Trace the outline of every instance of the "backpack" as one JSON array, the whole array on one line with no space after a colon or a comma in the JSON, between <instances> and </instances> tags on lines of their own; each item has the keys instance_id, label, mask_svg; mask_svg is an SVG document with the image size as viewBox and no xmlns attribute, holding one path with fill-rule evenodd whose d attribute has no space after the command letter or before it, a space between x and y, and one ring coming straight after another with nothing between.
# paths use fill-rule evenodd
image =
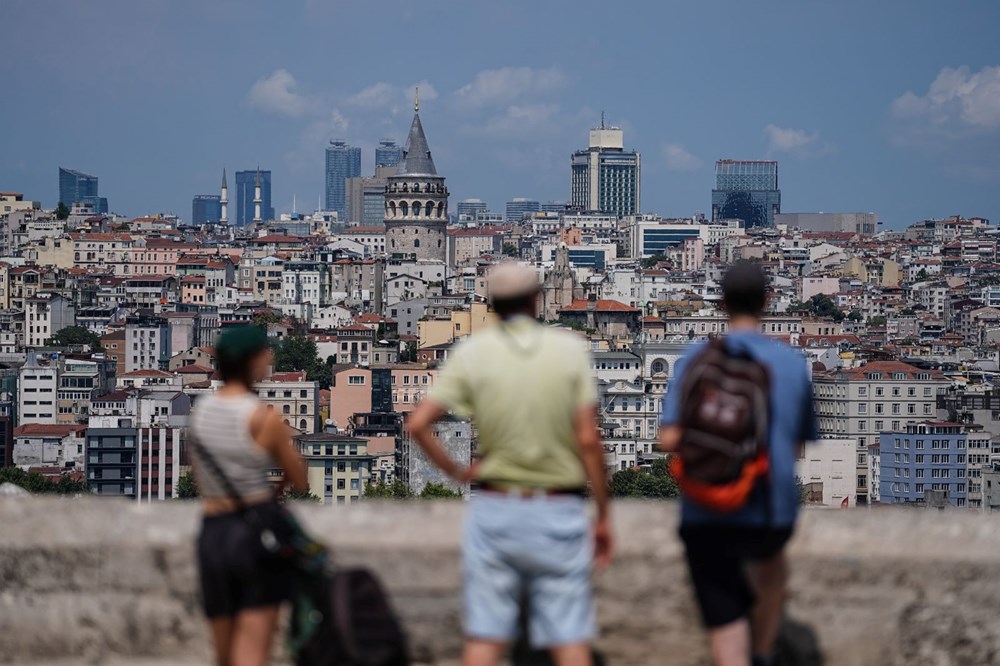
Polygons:
<instances>
[{"instance_id":1,"label":"backpack","mask_svg":"<svg viewBox=\"0 0 1000 666\"><path fill-rule=\"evenodd\" d=\"M784 617L776 640L773 659L775 666L823 666L825 660L815 630L807 625L787 617Z\"/></svg>"},{"instance_id":2,"label":"backpack","mask_svg":"<svg viewBox=\"0 0 1000 666\"><path fill-rule=\"evenodd\" d=\"M377 577L365 568L336 570L333 574L319 578L303 578L299 583L292 611L290 631L290 647L296 666L408 666L409 660L405 634Z\"/></svg>"},{"instance_id":3,"label":"backpack","mask_svg":"<svg viewBox=\"0 0 1000 666\"><path fill-rule=\"evenodd\" d=\"M759 479L768 475L768 442L770 403L770 381L768 369L746 353L734 353L727 349L724 339L716 337L692 359L685 371L681 383L674 390L681 391L679 425L682 431L677 453L671 456L670 468L684 495L696 504L720 513L731 513L745 506Z\"/></svg>"}]
</instances>

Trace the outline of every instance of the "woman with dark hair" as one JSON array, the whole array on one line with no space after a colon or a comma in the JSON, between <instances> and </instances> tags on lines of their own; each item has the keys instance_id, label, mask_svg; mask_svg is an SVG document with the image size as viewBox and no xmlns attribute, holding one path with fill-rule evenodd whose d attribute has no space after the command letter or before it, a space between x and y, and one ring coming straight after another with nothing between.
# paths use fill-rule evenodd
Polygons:
<instances>
[{"instance_id":1,"label":"woman with dark hair","mask_svg":"<svg viewBox=\"0 0 1000 666\"><path fill-rule=\"evenodd\" d=\"M246 326L225 331L216 342L217 368L224 385L214 394L200 398L191 416L192 449L200 495L203 499L204 518L197 548L204 608L210 624L218 666L258 666L267 664L281 604L290 597L292 586L291 573L287 566L265 555L260 546L261 532L253 523L267 522L269 516L282 510L275 501L286 483L299 492L308 490L305 466L280 416L260 403L251 386L266 377L273 359L266 335L259 327ZM284 471L282 485L276 488L268 480L268 470L279 467Z\"/></svg>"}]
</instances>

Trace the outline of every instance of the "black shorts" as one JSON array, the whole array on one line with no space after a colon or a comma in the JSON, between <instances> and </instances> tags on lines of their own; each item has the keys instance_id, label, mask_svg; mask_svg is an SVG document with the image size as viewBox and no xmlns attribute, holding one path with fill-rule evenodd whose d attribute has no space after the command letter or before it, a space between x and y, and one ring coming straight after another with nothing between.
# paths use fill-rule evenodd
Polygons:
<instances>
[{"instance_id":1,"label":"black shorts","mask_svg":"<svg viewBox=\"0 0 1000 666\"><path fill-rule=\"evenodd\" d=\"M205 517L197 545L197 550L204 611L207 617L232 617L245 609L278 605L290 598L293 581L290 569L282 562L260 557L257 532L247 524L243 516L237 512ZM258 507L259 513L278 509L277 504Z\"/></svg>"},{"instance_id":2,"label":"black shorts","mask_svg":"<svg viewBox=\"0 0 1000 666\"><path fill-rule=\"evenodd\" d=\"M695 593L705 627L712 628L722 626L747 616L754 603L754 595L747 577L746 563L768 559L782 550L792 535L793 528L745 527L726 525L687 525L680 528L680 535L686 547L686 557Z\"/></svg>"}]
</instances>

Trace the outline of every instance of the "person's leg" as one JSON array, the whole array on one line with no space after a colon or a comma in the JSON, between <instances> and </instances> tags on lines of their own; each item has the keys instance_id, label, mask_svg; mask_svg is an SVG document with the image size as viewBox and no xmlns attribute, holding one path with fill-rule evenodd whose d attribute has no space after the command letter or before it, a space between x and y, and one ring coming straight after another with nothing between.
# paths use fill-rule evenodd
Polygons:
<instances>
[{"instance_id":1,"label":"person's leg","mask_svg":"<svg viewBox=\"0 0 1000 666\"><path fill-rule=\"evenodd\" d=\"M589 643L574 643L576 644L561 645L550 648L550 652L556 665L557 666L592 666L592 650Z\"/></svg>"},{"instance_id":2,"label":"person's leg","mask_svg":"<svg viewBox=\"0 0 1000 666\"><path fill-rule=\"evenodd\" d=\"M691 580L704 625L708 632L713 661L716 666L747 666L750 662L750 628L748 617L752 605L753 597L740 556L740 545L742 538L740 531L729 527L697 525L681 527L680 534L685 546L685 553Z\"/></svg>"},{"instance_id":3,"label":"person's leg","mask_svg":"<svg viewBox=\"0 0 1000 666\"><path fill-rule=\"evenodd\" d=\"M231 643L233 630L233 619L229 617L218 617L209 619L209 624L212 635L217 666L230 666Z\"/></svg>"},{"instance_id":4,"label":"person's leg","mask_svg":"<svg viewBox=\"0 0 1000 666\"><path fill-rule=\"evenodd\" d=\"M532 568L528 590L528 632L531 645L536 649L547 648L558 666L590 666L592 662L590 643L596 634L596 622L592 590L593 544L584 502L575 497L535 500L535 529L523 555Z\"/></svg>"},{"instance_id":5,"label":"person's leg","mask_svg":"<svg viewBox=\"0 0 1000 666\"><path fill-rule=\"evenodd\" d=\"M237 616L234 623L232 640L231 661L232 666L265 666L269 660L272 641L278 621L280 606L268 606L243 610Z\"/></svg>"},{"instance_id":6,"label":"person's leg","mask_svg":"<svg viewBox=\"0 0 1000 666\"><path fill-rule=\"evenodd\" d=\"M710 629L709 636L712 655L715 666L749 666L751 645L750 624L747 619L739 619L731 623Z\"/></svg>"},{"instance_id":7,"label":"person's leg","mask_svg":"<svg viewBox=\"0 0 1000 666\"><path fill-rule=\"evenodd\" d=\"M780 627L787 586L788 570L787 560L783 549L768 558L751 562L747 567L750 583L755 593L756 601L751 614L753 641L753 653L756 657L769 658L772 654Z\"/></svg>"},{"instance_id":8,"label":"person's leg","mask_svg":"<svg viewBox=\"0 0 1000 666\"><path fill-rule=\"evenodd\" d=\"M462 662L463 666L497 666L503 656L506 646L506 642L491 641L469 638L465 643Z\"/></svg>"},{"instance_id":9,"label":"person's leg","mask_svg":"<svg viewBox=\"0 0 1000 666\"><path fill-rule=\"evenodd\" d=\"M474 497L470 504L466 520L462 546L464 627L466 638L463 660L464 666L492 666L499 663L509 642L516 637L520 594L522 583L520 574L508 556L508 541L515 538L518 523L513 500L503 497Z\"/></svg>"}]
</instances>

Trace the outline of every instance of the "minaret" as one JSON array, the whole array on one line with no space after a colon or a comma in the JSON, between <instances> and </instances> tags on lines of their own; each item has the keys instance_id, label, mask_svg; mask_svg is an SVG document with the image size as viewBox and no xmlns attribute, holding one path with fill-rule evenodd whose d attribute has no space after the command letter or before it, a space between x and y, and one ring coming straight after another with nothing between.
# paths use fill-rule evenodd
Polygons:
<instances>
[{"instance_id":1,"label":"minaret","mask_svg":"<svg viewBox=\"0 0 1000 666\"><path fill-rule=\"evenodd\" d=\"M221 215L220 224L228 224L228 187L225 167L223 168L220 200L221 208Z\"/></svg>"},{"instance_id":2,"label":"minaret","mask_svg":"<svg viewBox=\"0 0 1000 666\"><path fill-rule=\"evenodd\" d=\"M253 222L258 223L262 221L261 216L261 205L262 201L261 194L261 185L260 170L258 165L255 181L254 200L253 199L254 207L254 215Z\"/></svg>"},{"instance_id":3,"label":"minaret","mask_svg":"<svg viewBox=\"0 0 1000 666\"><path fill-rule=\"evenodd\" d=\"M419 95L415 91L413 120L396 174L388 178L385 194L386 251L390 255L412 256L418 259L445 261L448 191L445 185L445 178L437 173L419 115Z\"/></svg>"}]
</instances>

